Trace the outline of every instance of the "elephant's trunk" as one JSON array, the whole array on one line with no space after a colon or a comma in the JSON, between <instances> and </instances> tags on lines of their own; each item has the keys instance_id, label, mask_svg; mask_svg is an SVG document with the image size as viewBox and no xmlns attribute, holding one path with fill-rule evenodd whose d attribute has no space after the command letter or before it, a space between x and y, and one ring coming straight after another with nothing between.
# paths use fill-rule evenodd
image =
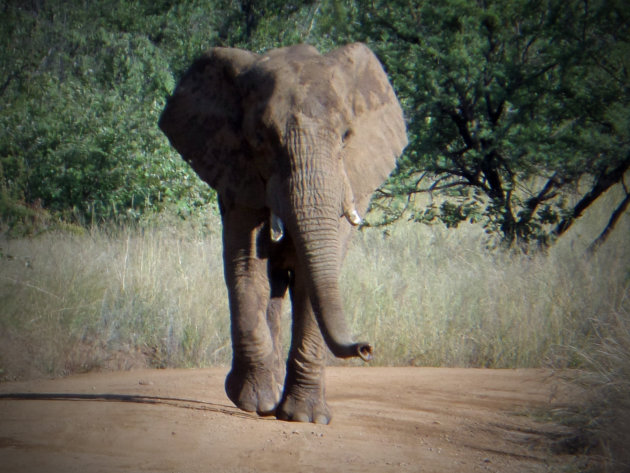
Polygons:
<instances>
[{"instance_id":1,"label":"elephant's trunk","mask_svg":"<svg viewBox=\"0 0 630 473\"><path fill-rule=\"evenodd\" d=\"M372 347L366 342L357 343L352 340L345 317L338 283L342 256L339 231L341 202L343 197L343 184L339 169L338 157L334 152L334 145L321 136L315 137L300 130L289 132L288 146L291 157L291 167L288 180L289 206L287 222L295 244L299 262L306 270L306 277L311 301L320 330L326 343L334 355L341 358L360 357L366 361L370 361L372 354Z\"/></svg>"}]
</instances>

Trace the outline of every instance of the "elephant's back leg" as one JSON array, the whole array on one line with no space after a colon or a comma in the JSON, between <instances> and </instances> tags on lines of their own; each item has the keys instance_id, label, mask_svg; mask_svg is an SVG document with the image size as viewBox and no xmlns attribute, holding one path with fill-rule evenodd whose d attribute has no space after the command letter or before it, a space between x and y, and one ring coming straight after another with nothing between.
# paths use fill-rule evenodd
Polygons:
<instances>
[{"instance_id":1,"label":"elephant's back leg","mask_svg":"<svg viewBox=\"0 0 630 473\"><path fill-rule=\"evenodd\" d=\"M284 238L280 243L271 243L269 254L268 270L270 289L270 297L267 309L267 321L272 338L275 354L274 371L278 386L281 392L284 383L285 375L285 366L284 351L282 341L283 309L284 303L291 278L291 272L292 262L295 258L291 242L289 238Z\"/></svg>"}]
</instances>

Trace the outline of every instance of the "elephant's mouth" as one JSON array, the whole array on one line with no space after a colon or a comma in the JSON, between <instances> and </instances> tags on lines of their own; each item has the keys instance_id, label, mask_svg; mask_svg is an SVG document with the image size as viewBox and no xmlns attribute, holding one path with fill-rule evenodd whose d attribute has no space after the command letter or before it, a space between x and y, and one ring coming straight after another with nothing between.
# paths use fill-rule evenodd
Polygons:
<instances>
[{"instance_id":1,"label":"elephant's mouth","mask_svg":"<svg viewBox=\"0 0 630 473\"><path fill-rule=\"evenodd\" d=\"M284 236L285 228L284 224L280 217L278 216L272 211L270 215L270 233L271 239L274 243L278 243L282 240ZM361 217L356 209L353 208L343 214L351 225L355 226L359 226L363 221Z\"/></svg>"}]
</instances>

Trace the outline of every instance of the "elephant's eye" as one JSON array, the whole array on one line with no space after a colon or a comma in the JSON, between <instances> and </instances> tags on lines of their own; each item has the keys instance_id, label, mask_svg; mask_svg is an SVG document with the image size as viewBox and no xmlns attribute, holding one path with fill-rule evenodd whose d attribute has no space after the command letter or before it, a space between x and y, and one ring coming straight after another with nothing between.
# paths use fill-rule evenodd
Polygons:
<instances>
[{"instance_id":1,"label":"elephant's eye","mask_svg":"<svg viewBox=\"0 0 630 473\"><path fill-rule=\"evenodd\" d=\"M342 142L344 142L348 140L352 134L352 130L350 129L349 129L345 131L342 136Z\"/></svg>"}]
</instances>

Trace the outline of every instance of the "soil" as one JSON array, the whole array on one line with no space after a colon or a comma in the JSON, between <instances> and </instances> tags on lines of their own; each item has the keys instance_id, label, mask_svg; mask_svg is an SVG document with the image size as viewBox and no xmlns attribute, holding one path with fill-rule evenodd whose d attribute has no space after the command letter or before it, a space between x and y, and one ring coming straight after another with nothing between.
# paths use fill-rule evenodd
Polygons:
<instances>
[{"instance_id":1,"label":"soil","mask_svg":"<svg viewBox=\"0 0 630 473\"><path fill-rule=\"evenodd\" d=\"M262 418L237 410L228 400L222 387L227 369L149 370L83 374L61 379L0 383L0 472L326 472L518 472L561 471L576 458L552 448L568 433L560 426L543 422L539 413L554 408L562 398L550 372L543 370L497 370L422 368L361 368L333 367L327 371L328 401L334 416L329 426L283 422L272 418Z\"/></svg>"}]
</instances>

